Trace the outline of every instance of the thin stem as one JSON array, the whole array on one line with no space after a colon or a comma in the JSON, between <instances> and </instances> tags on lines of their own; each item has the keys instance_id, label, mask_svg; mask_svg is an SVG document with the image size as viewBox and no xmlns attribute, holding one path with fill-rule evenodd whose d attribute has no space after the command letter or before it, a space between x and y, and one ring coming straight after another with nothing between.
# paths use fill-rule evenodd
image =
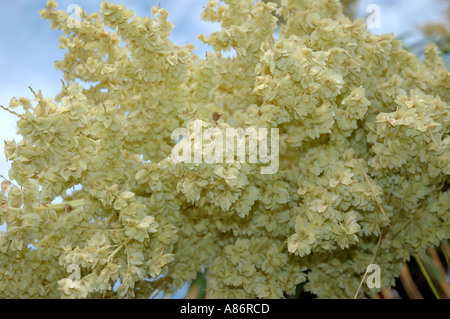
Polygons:
<instances>
[{"instance_id":1,"label":"thin stem","mask_svg":"<svg viewBox=\"0 0 450 319\"><path fill-rule=\"evenodd\" d=\"M386 220L390 228L392 229L392 227L387 216L382 207L375 193L369 180L361 163L357 157L356 158L356 159L363 173L365 179L376 201Z\"/></svg>"},{"instance_id":2,"label":"thin stem","mask_svg":"<svg viewBox=\"0 0 450 319\"><path fill-rule=\"evenodd\" d=\"M81 228L97 232L110 232L119 231L123 231L126 229L97 229L85 226L84 226L77 224L74 226Z\"/></svg>"},{"instance_id":3,"label":"thin stem","mask_svg":"<svg viewBox=\"0 0 450 319\"><path fill-rule=\"evenodd\" d=\"M77 199L79 200L70 201L59 204L50 205L38 206L33 207L33 209L37 211L54 210L56 211L61 210L66 210L69 205L72 209L71 210L75 209L82 206L85 202L85 200L83 199ZM18 212L22 210L19 208L15 208L11 207L7 209L9 210Z\"/></svg>"},{"instance_id":4,"label":"thin stem","mask_svg":"<svg viewBox=\"0 0 450 319\"><path fill-rule=\"evenodd\" d=\"M353 299L356 299L359 293L366 276L368 272L369 268L369 267L373 262L378 252L381 242L383 235L380 235L376 248L374 255L373 255L368 267L367 267L363 277L360 283L356 293Z\"/></svg>"},{"instance_id":5,"label":"thin stem","mask_svg":"<svg viewBox=\"0 0 450 319\"><path fill-rule=\"evenodd\" d=\"M421 271L425 277L425 278L433 293L436 298L437 299L441 299L429 276L422 263L422 262L417 254L414 255L416 261L418 264Z\"/></svg>"},{"instance_id":6,"label":"thin stem","mask_svg":"<svg viewBox=\"0 0 450 319\"><path fill-rule=\"evenodd\" d=\"M287 289L288 282L293 270L295 263L296 258L295 257L297 256L295 256L291 267L285 283L284 290L285 292Z\"/></svg>"},{"instance_id":7,"label":"thin stem","mask_svg":"<svg viewBox=\"0 0 450 319\"><path fill-rule=\"evenodd\" d=\"M444 242L441 246L442 251L448 267L450 267L450 263L448 251L448 246L447 242Z\"/></svg>"},{"instance_id":8,"label":"thin stem","mask_svg":"<svg viewBox=\"0 0 450 319\"><path fill-rule=\"evenodd\" d=\"M439 284L443 292L447 299L450 299L450 286L446 279L447 277L445 269L439 257L439 255L436 248L430 246L427 250L431 258L432 262L436 268L439 273Z\"/></svg>"},{"instance_id":9,"label":"thin stem","mask_svg":"<svg viewBox=\"0 0 450 319\"><path fill-rule=\"evenodd\" d=\"M33 90L31 86L28 86L28 87L35 97L36 99L37 95L36 92Z\"/></svg>"},{"instance_id":10,"label":"thin stem","mask_svg":"<svg viewBox=\"0 0 450 319\"><path fill-rule=\"evenodd\" d=\"M23 119L22 115L19 114L13 111L8 108L1 105L0 104L0 108L1 108L14 115L22 119Z\"/></svg>"}]
</instances>

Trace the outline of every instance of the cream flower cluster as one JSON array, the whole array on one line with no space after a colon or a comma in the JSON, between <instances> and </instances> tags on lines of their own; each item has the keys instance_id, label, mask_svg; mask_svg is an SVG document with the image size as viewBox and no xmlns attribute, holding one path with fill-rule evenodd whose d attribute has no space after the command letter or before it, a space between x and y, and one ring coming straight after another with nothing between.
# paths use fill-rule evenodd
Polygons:
<instances>
[{"instance_id":1,"label":"cream flower cluster","mask_svg":"<svg viewBox=\"0 0 450 319\"><path fill-rule=\"evenodd\" d=\"M67 25L68 14L50 0L40 16L51 21L52 28L63 30L59 46L67 51L65 58L54 65L65 74L62 89L55 98L47 98L39 91L33 100L14 98L6 109L17 114L21 142L6 141L5 154L12 163L8 179L2 182L0 224L7 223L7 231L0 234L0 298L147 298L161 292L169 295L205 271L208 298L282 298L294 292L299 283L322 299L353 297L382 237L375 261L382 271L381 287L392 286L405 259L450 237L449 213L450 135L450 75L433 44L426 47L424 62L402 48L401 43L391 34L376 36L367 31L363 19L352 21L342 13L342 6L338 0L283 0L279 3L245 0L208 1L201 18L222 25L221 31L198 37L214 49L203 58L195 54L193 45L179 46L168 40L172 27L166 10L153 6L150 17L137 17L127 8L104 1L99 13L83 13L79 26ZM280 168L275 175L260 174L261 163L175 163L170 155L175 144L170 135L177 128L188 128L195 119L202 120L205 127L278 128L280 139ZM362 296L369 296L379 291L362 285ZM236 56L224 57L223 52L233 48ZM63 196L64 204L53 204L57 196ZM23 113L13 111L21 105Z\"/></svg>"}]
</instances>

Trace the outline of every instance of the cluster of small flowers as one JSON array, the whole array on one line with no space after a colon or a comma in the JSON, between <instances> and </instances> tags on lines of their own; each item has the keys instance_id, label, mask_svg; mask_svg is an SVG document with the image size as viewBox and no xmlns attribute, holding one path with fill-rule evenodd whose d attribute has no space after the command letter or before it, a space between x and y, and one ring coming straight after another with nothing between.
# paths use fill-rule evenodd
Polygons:
<instances>
[{"instance_id":1,"label":"cluster of small flowers","mask_svg":"<svg viewBox=\"0 0 450 319\"><path fill-rule=\"evenodd\" d=\"M208 21L221 23L223 30L198 38L213 48L203 59L195 54L193 45L178 46L168 39L173 25L167 20L168 11L153 6L150 17L137 17L127 8L104 1L99 13L88 14L83 11L79 27L67 26L68 14L50 0L40 16L51 21L51 26L66 33L60 37L61 48L69 50L54 66L65 74L62 90L55 98L45 98L39 90L33 102L25 98L12 99L8 109L24 108L17 124L23 140L6 142L5 154L12 163L8 181L2 182L0 224L6 223L7 231L0 234L0 296L26 298L147 298L159 292L171 294L201 273L207 272L207 296L221 298L282 298L294 292L297 285L306 282L305 288L323 298L353 296L382 236L376 261L383 271L381 288L392 285L405 259L450 237L448 184L450 171L450 75L433 44L425 48L425 62L404 50L394 35L372 35L361 18L353 21L344 15L339 0L282 0L277 2L244 0L209 1L201 17ZM280 140L280 168L275 175L260 174L261 163L175 163L171 158L173 129L187 127L198 118L205 127L278 128ZM223 57L223 51L235 49L235 57ZM52 204L57 196L63 196L64 204ZM366 296L378 291L361 287ZM91 88L83 88L79 82L91 83Z\"/></svg>"}]
</instances>

